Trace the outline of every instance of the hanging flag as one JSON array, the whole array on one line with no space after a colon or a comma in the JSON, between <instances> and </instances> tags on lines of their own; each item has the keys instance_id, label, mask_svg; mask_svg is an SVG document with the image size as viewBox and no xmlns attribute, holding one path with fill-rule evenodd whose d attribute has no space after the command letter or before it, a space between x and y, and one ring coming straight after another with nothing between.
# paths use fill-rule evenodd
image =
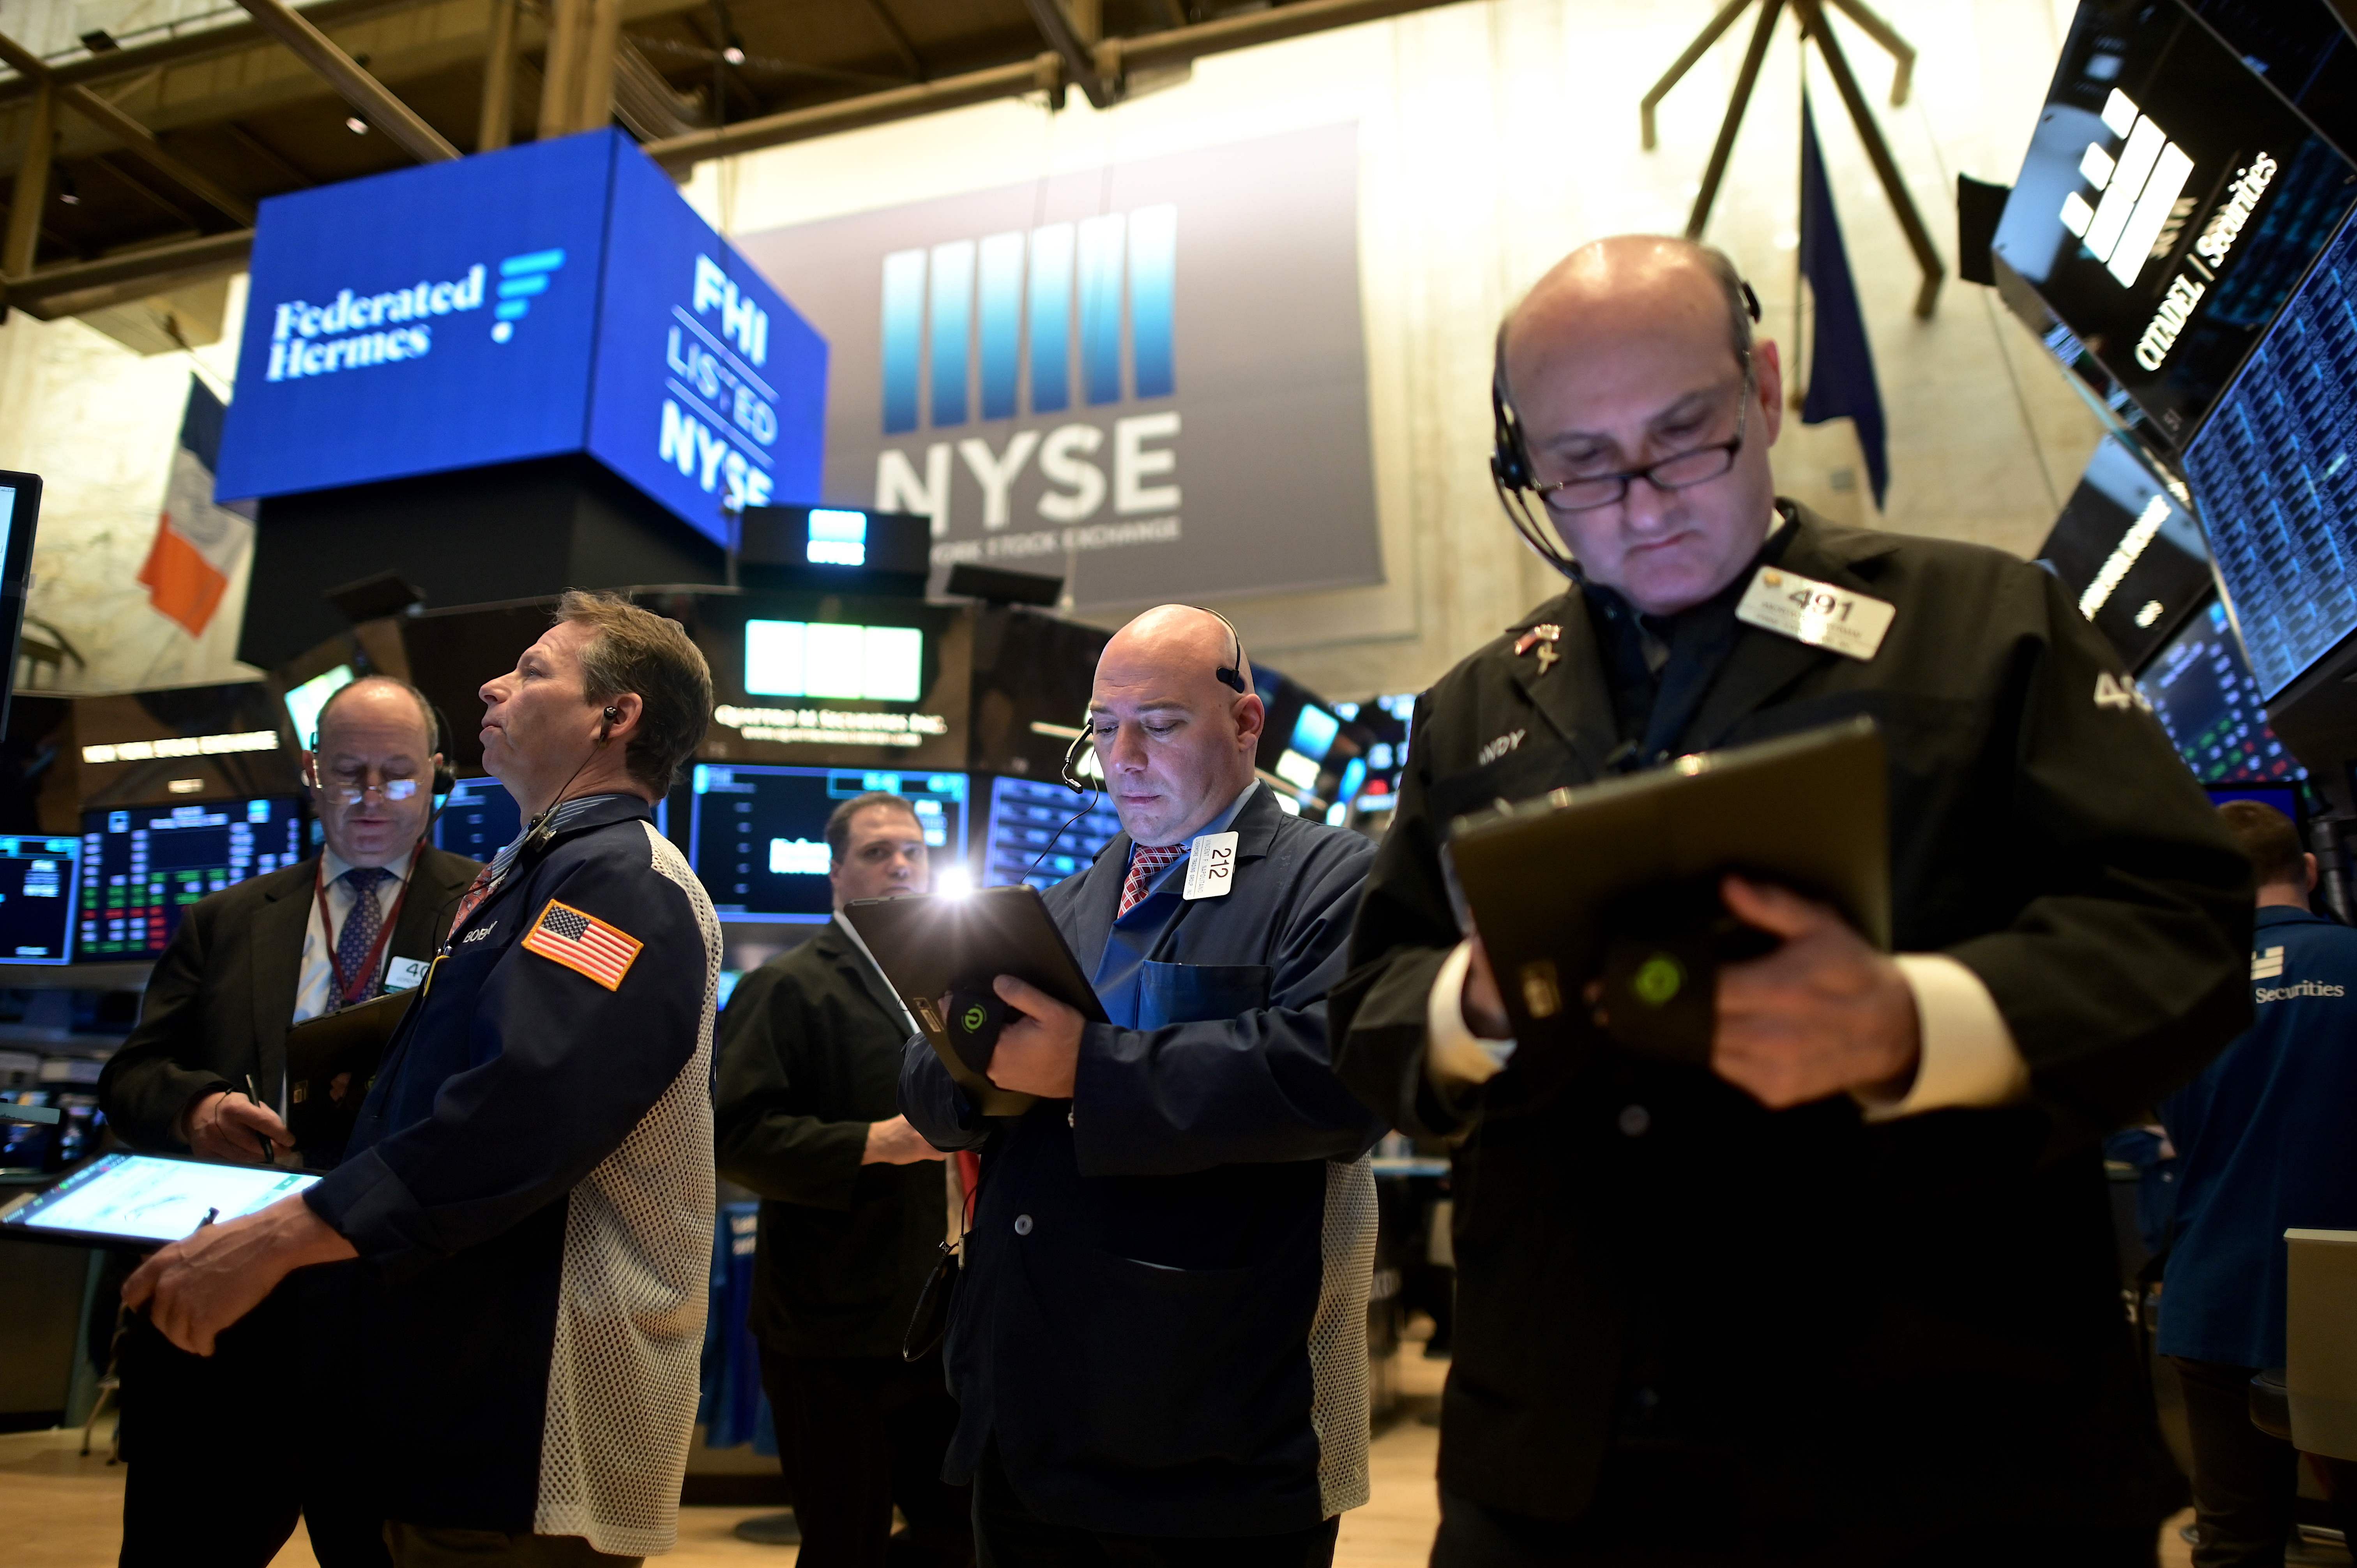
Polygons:
<instances>
[{"instance_id":1,"label":"hanging flag","mask_svg":"<svg viewBox=\"0 0 2357 1568\"><path fill-rule=\"evenodd\" d=\"M253 524L243 517L214 503L214 473L226 405L194 376L174 456L164 510L149 553L135 579L147 589L151 607L181 626L192 638L201 636L211 620L253 538Z\"/></svg>"},{"instance_id":2,"label":"hanging flag","mask_svg":"<svg viewBox=\"0 0 2357 1568\"><path fill-rule=\"evenodd\" d=\"M1805 91L1803 98L1799 263L1813 298L1813 337L1802 421L1812 425L1844 417L1852 418L1864 456L1878 510L1883 507L1889 478L1885 419L1868 340Z\"/></svg>"}]
</instances>

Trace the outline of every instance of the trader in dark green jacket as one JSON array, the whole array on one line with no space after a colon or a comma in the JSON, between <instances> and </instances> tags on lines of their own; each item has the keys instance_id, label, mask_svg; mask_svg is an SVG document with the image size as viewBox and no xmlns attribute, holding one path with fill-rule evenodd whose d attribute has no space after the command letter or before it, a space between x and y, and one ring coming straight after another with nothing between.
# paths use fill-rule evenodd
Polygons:
<instances>
[{"instance_id":1,"label":"trader in dark green jacket","mask_svg":"<svg viewBox=\"0 0 2357 1568\"><path fill-rule=\"evenodd\" d=\"M2165 1462L2122 1318L2099 1137L2190 1076L2248 1021L2249 870L2104 642L2050 575L1994 549L1834 525L1776 496L1768 455L1785 406L1776 345L1752 339L1749 292L1725 256L1684 241L1628 237L1578 251L1539 285L1500 334L1497 477L1534 545L1573 579L1567 590L1463 660L1419 700L1399 807L1371 875L1330 1015L1339 1075L1405 1130L1455 1139L1456 1345L1443 1410L1436 1568L1669 1563L1813 1568L2153 1563ZM1772 952L1720 972L1710 1066L1514 1042L1482 946L1454 912L1442 850L1456 815L1864 714L1887 742L1892 954L1877 951L1830 910L1787 889L1727 879L1727 908L1776 940Z\"/></svg>"},{"instance_id":2,"label":"trader in dark green jacket","mask_svg":"<svg viewBox=\"0 0 2357 1568\"><path fill-rule=\"evenodd\" d=\"M719 1172L762 1197L751 1316L800 1522L803 1568L882 1568L896 1503L909 1524L893 1563L964 1564L972 1552L966 1488L939 1479L957 1410L946 1392L939 1352L909 1365L899 1353L919 1292L939 1254L950 1221L942 1157L895 1109L902 1043L913 1026L878 975L832 921L807 942L744 978L723 1020L716 1125ZM901 796L875 791L843 801L826 823L834 903L927 892L930 869L922 825Z\"/></svg>"}]
</instances>

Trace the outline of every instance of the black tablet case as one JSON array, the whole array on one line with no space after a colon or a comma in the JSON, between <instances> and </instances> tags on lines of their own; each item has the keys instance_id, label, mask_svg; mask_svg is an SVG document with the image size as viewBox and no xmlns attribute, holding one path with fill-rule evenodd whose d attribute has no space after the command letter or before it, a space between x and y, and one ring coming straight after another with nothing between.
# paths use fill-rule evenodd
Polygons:
<instances>
[{"instance_id":1,"label":"black tablet case","mask_svg":"<svg viewBox=\"0 0 2357 1568\"><path fill-rule=\"evenodd\" d=\"M1609 972L1628 946L1615 941L1634 926L1690 916L1699 901L1717 906L1717 878L1732 872L1782 885L1835 907L1873 945L1887 951L1890 940L1885 745L1872 720L1861 717L1790 736L1686 757L1658 770L1568 789L1454 822L1446 851L1454 884L1483 940L1520 1047L1574 1052L1604 1040L1583 994L1590 981L1625 979ZM1692 1018L1687 1018L1686 1048L1671 1052L1691 1060ZM1709 992L1696 983L1694 996L1706 1008ZM1699 1019L1706 1039L1712 1013Z\"/></svg>"},{"instance_id":2,"label":"black tablet case","mask_svg":"<svg viewBox=\"0 0 2357 1568\"><path fill-rule=\"evenodd\" d=\"M1088 977L1050 918L1037 890L1027 886L999 886L959 896L930 895L852 901L841 911L845 923L956 1081L971 1094L986 1115L1017 1115L1028 1109L1036 1097L1001 1089L963 1063L951 1045L935 1003L953 991L987 991L995 976L1005 973L1024 980L1096 1023L1108 1021Z\"/></svg>"}]
</instances>

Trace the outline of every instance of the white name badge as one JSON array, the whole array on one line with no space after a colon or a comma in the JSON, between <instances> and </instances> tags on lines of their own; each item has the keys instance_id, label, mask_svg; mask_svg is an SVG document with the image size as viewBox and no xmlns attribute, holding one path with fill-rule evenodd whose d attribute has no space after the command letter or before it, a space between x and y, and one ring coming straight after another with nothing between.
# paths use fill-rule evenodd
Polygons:
<instances>
[{"instance_id":1,"label":"white name badge","mask_svg":"<svg viewBox=\"0 0 2357 1568\"><path fill-rule=\"evenodd\" d=\"M1185 900L1223 897L1232 890L1239 835L1232 831L1220 833L1201 835L1193 840L1189 851L1184 890Z\"/></svg>"},{"instance_id":2,"label":"white name badge","mask_svg":"<svg viewBox=\"0 0 2357 1568\"><path fill-rule=\"evenodd\" d=\"M1738 619L1811 646L1819 647L1864 661L1873 659L1895 616L1895 607L1889 603L1835 585L1764 565L1758 571L1736 609Z\"/></svg>"},{"instance_id":3,"label":"white name badge","mask_svg":"<svg viewBox=\"0 0 2357 1568\"><path fill-rule=\"evenodd\" d=\"M388 992L413 989L421 983L430 965L424 960L396 958L390 961L386 972L384 990Z\"/></svg>"}]
</instances>

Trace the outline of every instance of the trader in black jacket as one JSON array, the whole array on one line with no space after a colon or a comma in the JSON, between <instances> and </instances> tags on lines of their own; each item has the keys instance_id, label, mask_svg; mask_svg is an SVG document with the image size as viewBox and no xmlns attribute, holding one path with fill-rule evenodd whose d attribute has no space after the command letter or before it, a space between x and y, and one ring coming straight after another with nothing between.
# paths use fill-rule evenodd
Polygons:
<instances>
[{"instance_id":1,"label":"trader in black jacket","mask_svg":"<svg viewBox=\"0 0 2357 1568\"><path fill-rule=\"evenodd\" d=\"M1724 256L1684 241L1627 237L1575 252L1513 313L1499 340L1500 486L1509 502L1536 501L1524 531L1574 585L1458 665L1420 700L1397 817L1380 853L1333 1007L1340 1074L1404 1128L1462 1140L1456 1156L1457 1342L1444 1404L1437 1563L2151 1564L2164 1465L2120 1314L2099 1136L2189 1076L2247 1020L2248 870L2107 648L2050 575L1993 550L1833 526L1774 495L1768 456L1784 405L1776 346L1751 338L1749 292ZM1480 945L1454 918L1439 849L1457 813L1863 714L1878 719L1888 746L1895 958L1875 951L1826 908L1777 887L1727 879L1727 908L1779 940L1768 955L1721 972L1709 1071L1617 1052L1516 1049ZM1772 623L1801 591L1828 614Z\"/></svg>"},{"instance_id":2,"label":"trader in black jacket","mask_svg":"<svg viewBox=\"0 0 2357 1568\"><path fill-rule=\"evenodd\" d=\"M120 1138L135 1148L243 1163L282 1157L294 1142L279 1114L285 1091L285 1037L290 1026L390 988L415 985L478 864L424 843L438 754L435 720L424 697L403 682L373 675L339 688L322 710L306 773L326 843L321 855L216 893L189 908L147 984L139 1025L101 1076L101 1105ZM285 1387L332 1354L305 1355L304 1292L290 1285L229 1334L210 1360L183 1353L135 1316L124 1352L124 1565L188 1563L193 1550L221 1564L266 1564L292 1533L299 1513L324 1568L384 1562L380 1513L356 1493L340 1445L288 1444L221 1418L259 1387Z\"/></svg>"},{"instance_id":3,"label":"trader in black jacket","mask_svg":"<svg viewBox=\"0 0 2357 1568\"><path fill-rule=\"evenodd\" d=\"M911 1030L905 1010L863 956L833 922L791 952L742 979L722 1020L716 1131L719 1173L762 1196L751 1316L791 1480L804 1568L883 1568L896 1503L909 1526L893 1563L965 1564L973 1556L968 1492L940 1478L955 1416L937 1352L911 1364L900 1354L912 1313L946 1237L949 1216L942 1158L894 1108L902 1046ZM836 910L851 900L926 893L931 872L923 828L905 798L878 790L845 800L824 825Z\"/></svg>"},{"instance_id":4,"label":"trader in black jacket","mask_svg":"<svg viewBox=\"0 0 2357 1568\"><path fill-rule=\"evenodd\" d=\"M982 1150L980 1187L946 1358L961 1419L948 1473L974 1482L977 1544L984 1565L1225 1563L1239 1568L1298 1568L1330 1562L1339 1514L1367 1498L1366 1305L1374 1237L1373 1178L1363 1156L1382 1127L1330 1073L1324 1013L1372 848L1362 837L1290 816L1253 772L1264 711L1232 629L1207 612L1172 605L1150 611L1114 636L1097 666L1088 723L1124 830L1088 869L1050 889L1046 903L1112 1020L1099 1025L1008 975L995 983L1014 1013L989 1064L995 1083L1041 1098L1019 1119L984 1117L920 1036L905 1051L900 1105L936 1147Z\"/></svg>"}]
</instances>

